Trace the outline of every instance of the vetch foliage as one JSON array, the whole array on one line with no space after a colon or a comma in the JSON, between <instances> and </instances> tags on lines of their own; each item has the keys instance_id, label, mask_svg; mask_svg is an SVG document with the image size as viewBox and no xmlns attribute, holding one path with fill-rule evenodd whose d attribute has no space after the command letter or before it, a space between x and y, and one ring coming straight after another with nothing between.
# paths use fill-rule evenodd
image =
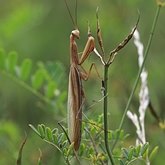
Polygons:
<instances>
[{"instance_id":1,"label":"vetch foliage","mask_svg":"<svg viewBox=\"0 0 165 165\"><path fill-rule=\"evenodd\" d=\"M89 163L89 165L91 161L94 165L101 164L107 164L108 158L104 148L104 140L103 142L104 134L104 130L102 126L102 119L99 118L103 118L103 115L100 115L97 121L87 120L89 121L83 121L83 129L82 142L78 151L76 152L75 153L73 146L75 145L68 140L67 129L65 128L60 124L63 128L60 130L59 128L55 128L51 129L52 128L47 127L43 124L39 124L36 128L31 124L29 124L29 125L37 135L47 143L53 146L58 150L60 151L63 156L64 160L66 164L71 164L75 161L81 164L80 161L85 161ZM108 134L109 136L108 140L109 144L112 144L114 140L116 140L117 137L120 141L120 145L128 136L122 129L119 133L119 130L108 130ZM118 154L118 155L122 155L122 154L121 150ZM76 156L76 161L75 159Z\"/></svg>"},{"instance_id":2,"label":"vetch foliage","mask_svg":"<svg viewBox=\"0 0 165 165\"><path fill-rule=\"evenodd\" d=\"M19 57L17 53L13 51L8 54L6 54L4 50L0 48L0 72L1 74L10 78L18 84L25 88L31 92L41 100L46 103L54 107L54 106L59 104L59 108L63 106L59 103L63 100L64 101L66 97L66 93L60 89L62 82L63 76L65 76L64 73L59 76L58 80L54 78L59 74L59 73L64 71L62 65L59 63L50 63L46 66L41 62L38 63L38 66L36 70L34 70L34 67L31 59L24 59L21 64L18 64L18 61ZM54 72L52 74L52 68Z\"/></svg>"}]
</instances>

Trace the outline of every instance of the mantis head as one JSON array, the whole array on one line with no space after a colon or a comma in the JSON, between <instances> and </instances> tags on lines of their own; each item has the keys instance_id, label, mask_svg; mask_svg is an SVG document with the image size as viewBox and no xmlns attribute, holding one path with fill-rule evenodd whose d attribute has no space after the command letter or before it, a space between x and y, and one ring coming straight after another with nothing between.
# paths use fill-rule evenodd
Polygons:
<instances>
[{"instance_id":1,"label":"mantis head","mask_svg":"<svg viewBox=\"0 0 165 165\"><path fill-rule=\"evenodd\" d=\"M71 32L71 33L75 38L79 39L80 37L80 33L78 29L76 29Z\"/></svg>"}]
</instances>

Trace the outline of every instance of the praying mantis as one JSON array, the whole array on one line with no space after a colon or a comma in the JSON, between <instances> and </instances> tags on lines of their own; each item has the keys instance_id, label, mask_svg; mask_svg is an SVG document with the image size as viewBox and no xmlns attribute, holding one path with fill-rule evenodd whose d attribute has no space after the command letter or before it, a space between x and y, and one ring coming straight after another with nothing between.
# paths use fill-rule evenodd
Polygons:
<instances>
[{"instance_id":1,"label":"praying mantis","mask_svg":"<svg viewBox=\"0 0 165 165\"><path fill-rule=\"evenodd\" d=\"M89 69L89 73L85 72L81 65L87 58L94 49L95 47L94 39L91 34L89 26L88 27L88 39L80 59L79 60L78 53L78 48L76 43L76 39L79 39L80 35L80 33L71 14L70 11L69 7L66 1L66 0L65 1L65 3L71 18L74 25L76 25L74 30L71 32L70 37L70 71L69 75L68 94L68 103L67 107L68 113L68 135L71 143L74 143L74 148L76 152L79 148L81 139L82 111L83 105L85 98L82 84L82 80L87 80L89 76L91 70L94 65L93 63ZM76 9L77 7L77 0L76 1Z\"/></svg>"},{"instance_id":2,"label":"praying mantis","mask_svg":"<svg viewBox=\"0 0 165 165\"><path fill-rule=\"evenodd\" d=\"M82 80L87 80L91 71L93 66L95 67L97 73L99 78L101 78L100 77L94 64L95 63L91 64L88 74L81 66L88 57L92 51L93 52L100 58L100 60L105 67L109 67L113 62L117 53L122 49L125 47L132 37L137 27L139 21L139 17L133 29L123 41L117 45L117 47L110 52L109 60L105 61L104 57L103 59L104 52L103 44L100 29L98 15L98 8L96 12L97 22L97 36L99 45L103 54L103 56L99 54L95 47L95 40L93 36L91 34L89 24L88 27L88 39L80 59L79 60L78 53L78 48L76 43L76 39L79 39L80 35L80 33L77 27L77 22L75 18L75 22L72 16L68 5L66 0L65 1L65 3L71 19L73 24L75 28L71 33L70 36L70 71L69 75L68 96L68 106L67 104L68 113L67 111L68 117L68 134L70 142L74 144L74 148L76 152L79 148L81 139L82 111L83 105L85 98L82 84ZM75 16L78 16L76 15L77 5L77 0L76 1ZM104 92L104 96L106 99L107 95L106 92ZM103 79L101 83L104 83ZM105 132L106 134L106 130L105 128Z\"/></svg>"}]
</instances>

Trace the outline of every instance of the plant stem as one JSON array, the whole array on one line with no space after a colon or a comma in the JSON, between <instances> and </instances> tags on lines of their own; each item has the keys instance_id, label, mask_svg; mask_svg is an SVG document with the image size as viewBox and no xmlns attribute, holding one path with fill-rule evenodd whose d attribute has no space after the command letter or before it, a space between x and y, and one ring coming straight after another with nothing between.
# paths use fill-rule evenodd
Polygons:
<instances>
[{"instance_id":1,"label":"plant stem","mask_svg":"<svg viewBox=\"0 0 165 165\"><path fill-rule=\"evenodd\" d=\"M106 64L104 66L104 100L103 104L104 114L104 140L107 153L111 163L111 165L114 165L114 163L111 150L110 150L108 142L108 122L107 120L108 116L107 112L108 106L108 100L107 95L108 97L108 91L107 93L108 89L108 84L107 86L108 82L108 72L109 66L110 65Z\"/></svg>"},{"instance_id":2,"label":"plant stem","mask_svg":"<svg viewBox=\"0 0 165 165\"><path fill-rule=\"evenodd\" d=\"M7 77L11 79L18 84L24 88L32 93L40 99L46 103L50 105L51 105L51 103L49 99L45 97L36 90L31 87L31 86L27 84L23 81L17 78L11 74L6 72L7 71L0 71L0 73Z\"/></svg>"},{"instance_id":3,"label":"plant stem","mask_svg":"<svg viewBox=\"0 0 165 165\"><path fill-rule=\"evenodd\" d=\"M149 52L153 37L155 30L155 29L157 22L160 11L161 6L159 5L158 5L155 16L153 22L149 38L146 49L144 55L144 59L142 65L139 69L136 79L134 83L134 85L129 98L125 109L119 126L119 131L121 131L124 121L125 118L131 102L136 89L140 78L141 73L144 67L146 60L148 56L148 52ZM112 148L114 148L118 140L117 138Z\"/></svg>"}]
</instances>

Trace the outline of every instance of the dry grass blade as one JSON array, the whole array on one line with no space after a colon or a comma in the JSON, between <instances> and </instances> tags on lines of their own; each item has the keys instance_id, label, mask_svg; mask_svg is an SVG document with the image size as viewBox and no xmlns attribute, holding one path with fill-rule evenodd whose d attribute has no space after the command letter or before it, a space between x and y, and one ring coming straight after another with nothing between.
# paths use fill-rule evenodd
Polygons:
<instances>
[{"instance_id":1,"label":"dry grass blade","mask_svg":"<svg viewBox=\"0 0 165 165\"><path fill-rule=\"evenodd\" d=\"M25 144L27 139L27 135L26 134L25 138L22 143L20 147L18 156L17 161L17 165L21 165L22 163L22 154L23 148Z\"/></svg>"}]
</instances>

